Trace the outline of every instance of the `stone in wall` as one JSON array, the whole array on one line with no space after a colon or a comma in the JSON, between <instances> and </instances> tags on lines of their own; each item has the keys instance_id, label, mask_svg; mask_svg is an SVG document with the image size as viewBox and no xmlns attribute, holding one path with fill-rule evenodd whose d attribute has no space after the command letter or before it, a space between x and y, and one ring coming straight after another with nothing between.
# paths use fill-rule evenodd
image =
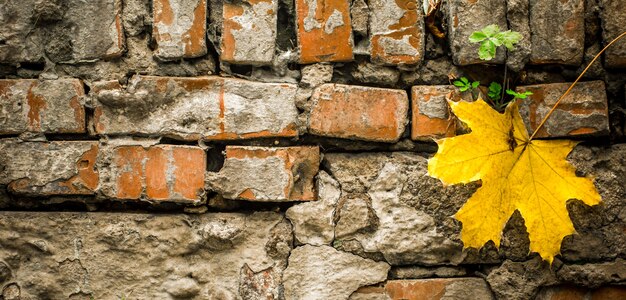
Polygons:
<instances>
[{"instance_id":1,"label":"stone in wall","mask_svg":"<svg viewBox=\"0 0 626 300\"><path fill-rule=\"evenodd\" d=\"M369 0L369 6L370 14L369 31L371 36L370 41L370 55L373 62L390 65L407 64L407 65L418 64L423 60L424 54L424 22L423 11L417 0L385 1L387 0Z\"/></svg>"},{"instance_id":2,"label":"stone in wall","mask_svg":"<svg viewBox=\"0 0 626 300\"><path fill-rule=\"evenodd\" d=\"M0 212L0 263L9 267L9 276L1 285L15 290L24 299L66 299L70 298L119 299L280 299L282 292L281 279L291 247L290 225L279 213L259 212L251 214L225 213L212 213L199 215L169 214L91 213L47 212Z\"/></svg>"},{"instance_id":3,"label":"stone in wall","mask_svg":"<svg viewBox=\"0 0 626 300\"><path fill-rule=\"evenodd\" d=\"M579 82L562 101L538 133L536 137L565 137L583 135L603 136L609 134L608 104L604 81ZM517 87L518 92L530 91L534 93L525 99L520 99L520 113L527 126L527 130L531 133L537 128L545 116L569 87L571 83L556 83Z\"/></svg>"},{"instance_id":4,"label":"stone in wall","mask_svg":"<svg viewBox=\"0 0 626 300\"><path fill-rule=\"evenodd\" d=\"M377 262L340 251L328 246L316 246L307 245L293 249L289 257L288 266L283 275L285 299L320 299L337 300L346 299L356 290L362 286L374 284L385 280L390 267L385 262Z\"/></svg>"},{"instance_id":5,"label":"stone in wall","mask_svg":"<svg viewBox=\"0 0 626 300\"><path fill-rule=\"evenodd\" d=\"M478 57L479 43L470 43L468 39L472 33L492 24L498 25L502 31L507 30L506 9L506 1L498 0L451 0L447 1L448 7L447 17L448 31L448 37L452 54L453 61L455 65L467 65L483 63L485 62ZM502 46L497 49L496 57L488 63L504 63L506 49Z\"/></svg>"},{"instance_id":6,"label":"stone in wall","mask_svg":"<svg viewBox=\"0 0 626 300\"><path fill-rule=\"evenodd\" d=\"M320 62L326 62L349 61L353 59L353 53L352 48L354 44L352 36L352 30L350 16L349 1L300 0L296 0L296 19L297 37L300 54L300 63L305 64Z\"/></svg>"},{"instance_id":7,"label":"stone in wall","mask_svg":"<svg viewBox=\"0 0 626 300\"><path fill-rule=\"evenodd\" d=\"M403 132L408 121L407 114L409 105L406 91L400 90L366 87L336 84L324 84L316 88L312 96L312 107L309 119L309 132L316 135L369 141L392 142L398 141Z\"/></svg>"},{"instance_id":8,"label":"stone in wall","mask_svg":"<svg viewBox=\"0 0 626 300\"><path fill-rule=\"evenodd\" d=\"M20 134L26 132L49 133L85 133L85 126L84 90L80 80L72 79L47 80L43 81L33 80L10 80L0 80L0 134Z\"/></svg>"},{"instance_id":9,"label":"stone in wall","mask_svg":"<svg viewBox=\"0 0 626 300\"><path fill-rule=\"evenodd\" d=\"M538 300L555 300L559 299L576 300L583 300L587 299L600 300L623 299L626 298L626 287L620 286L607 286L596 289L588 289L571 285L559 285L561 286L545 287L540 291L535 299Z\"/></svg>"},{"instance_id":10,"label":"stone in wall","mask_svg":"<svg viewBox=\"0 0 626 300\"><path fill-rule=\"evenodd\" d=\"M197 202L203 198L204 192L206 161L206 154L200 147L163 145L158 145L146 147L138 145L117 145L102 149L98 165L101 181L100 192L108 199L140 200L186 202Z\"/></svg>"},{"instance_id":11,"label":"stone in wall","mask_svg":"<svg viewBox=\"0 0 626 300\"><path fill-rule=\"evenodd\" d=\"M152 8L153 16L153 30L152 34L156 44L156 48L154 52L155 57L162 60L175 60L183 58L192 58L202 56L207 53L206 40L206 27L207 5L206 0L154 0Z\"/></svg>"},{"instance_id":12,"label":"stone in wall","mask_svg":"<svg viewBox=\"0 0 626 300\"><path fill-rule=\"evenodd\" d=\"M602 0L600 1L601 8L600 15L602 23L602 35L604 42L604 46L612 40L625 31L626 25L626 1L622 0ZM621 39L605 51L604 58L604 66L610 68L626 68L626 41Z\"/></svg>"},{"instance_id":13,"label":"stone in wall","mask_svg":"<svg viewBox=\"0 0 626 300\"><path fill-rule=\"evenodd\" d=\"M37 0L5 0L0 8L0 39L0 63L44 62L44 57L54 62L85 62L122 56L125 49L125 40L121 18L122 0L105 0L85 1L77 0L59 1Z\"/></svg>"},{"instance_id":14,"label":"stone in wall","mask_svg":"<svg viewBox=\"0 0 626 300\"><path fill-rule=\"evenodd\" d=\"M22 195L43 197L57 195L93 195L99 183L99 174L95 167L99 148L98 142L86 141L27 142L23 142L17 139L1 139L0 144L0 186L7 186L10 193Z\"/></svg>"},{"instance_id":15,"label":"stone in wall","mask_svg":"<svg viewBox=\"0 0 626 300\"><path fill-rule=\"evenodd\" d=\"M384 283L384 286L378 287L365 287L358 290L350 296L349 300L389 300L412 299L462 299L489 300L495 299L492 294L490 289L484 279L478 278L458 278L454 279L433 279L411 280L390 280Z\"/></svg>"},{"instance_id":16,"label":"stone in wall","mask_svg":"<svg viewBox=\"0 0 626 300\"><path fill-rule=\"evenodd\" d=\"M220 57L221 61L237 64L266 65L271 64L273 60L277 33L277 22L278 0L226 0L223 5L223 22L221 48Z\"/></svg>"},{"instance_id":17,"label":"stone in wall","mask_svg":"<svg viewBox=\"0 0 626 300\"><path fill-rule=\"evenodd\" d=\"M551 64L555 63L576 66L581 64L584 52L584 18L585 0L530 0L530 21L532 49L530 59L530 63L535 64Z\"/></svg>"},{"instance_id":18,"label":"stone in wall","mask_svg":"<svg viewBox=\"0 0 626 300\"><path fill-rule=\"evenodd\" d=\"M295 104L296 85L263 83L244 80L216 77L178 78L174 77L134 76L125 88L114 82L106 82L96 83L91 95L96 99L94 120L96 133L104 135L143 135L172 137L188 140L206 139L211 140L230 140L263 137L293 137L298 135L296 125L298 113Z\"/></svg>"},{"instance_id":19,"label":"stone in wall","mask_svg":"<svg viewBox=\"0 0 626 300\"><path fill-rule=\"evenodd\" d=\"M438 85L430 86L425 85L421 86L412 86L412 93L411 103L412 113L412 124L411 139L424 141L446 137L454 136L457 128L456 124L457 120L451 112L447 101L458 101L462 98L456 87L449 85Z\"/></svg>"},{"instance_id":20,"label":"stone in wall","mask_svg":"<svg viewBox=\"0 0 626 300\"><path fill-rule=\"evenodd\" d=\"M226 157L223 168L218 172L211 172L207 174L207 184L211 190L216 191L225 198L255 201L307 201L316 199L316 195L313 180L319 169L320 155L318 147L279 147L275 148L240 146L226 146Z\"/></svg>"}]
</instances>

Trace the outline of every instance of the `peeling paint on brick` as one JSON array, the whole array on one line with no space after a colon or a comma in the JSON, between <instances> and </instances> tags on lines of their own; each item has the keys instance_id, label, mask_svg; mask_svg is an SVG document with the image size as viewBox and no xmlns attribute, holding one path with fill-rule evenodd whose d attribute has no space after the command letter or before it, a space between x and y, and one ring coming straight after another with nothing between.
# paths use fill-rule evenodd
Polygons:
<instances>
[{"instance_id":1,"label":"peeling paint on brick","mask_svg":"<svg viewBox=\"0 0 626 300\"><path fill-rule=\"evenodd\" d=\"M206 0L153 0L153 7L154 20L153 29L153 37L156 41L157 47L154 54L157 58L164 60L174 60L182 58L190 58L202 56L207 53L206 40L206 21L207 9Z\"/></svg>"},{"instance_id":2,"label":"peeling paint on brick","mask_svg":"<svg viewBox=\"0 0 626 300\"><path fill-rule=\"evenodd\" d=\"M451 100L456 101L460 100L461 98L456 87L447 85L441 85L437 86L414 86L412 89L412 131L411 136L413 140L430 140L434 138L450 137L454 135L456 131L456 118L450 113L447 101Z\"/></svg>"},{"instance_id":3,"label":"peeling paint on brick","mask_svg":"<svg viewBox=\"0 0 626 300\"><path fill-rule=\"evenodd\" d=\"M348 1L299 0L296 0L297 28L299 51L300 49L300 62L305 64L318 62L341 61L347 61L352 60L353 56L352 49L353 44L349 5Z\"/></svg>"}]
</instances>

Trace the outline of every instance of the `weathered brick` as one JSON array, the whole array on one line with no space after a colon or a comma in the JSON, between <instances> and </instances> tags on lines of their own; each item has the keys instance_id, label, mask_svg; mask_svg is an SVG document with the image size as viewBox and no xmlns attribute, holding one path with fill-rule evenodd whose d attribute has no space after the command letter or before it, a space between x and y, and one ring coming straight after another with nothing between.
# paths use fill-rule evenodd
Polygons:
<instances>
[{"instance_id":1,"label":"weathered brick","mask_svg":"<svg viewBox=\"0 0 626 300\"><path fill-rule=\"evenodd\" d=\"M400 90L334 84L325 84L315 89L311 99L312 107L309 122L309 132L315 135L362 140L386 142L394 142L399 140L407 123L408 99L406 91Z\"/></svg>"},{"instance_id":2,"label":"weathered brick","mask_svg":"<svg viewBox=\"0 0 626 300\"><path fill-rule=\"evenodd\" d=\"M162 200L182 202L197 201L201 199L204 194L204 183L206 164L206 154L201 148L188 146L156 145L158 146L145 147L137 145L124 145L105 150L105 160L101 163L102 184L101 191L107 197L118 199L131 199Z\"/></svg>"},{"instance_id":3,"label":"weathered brick","mask_svg":"<svg viewBox=\"0 0 626 300\"><path fill-rule=\"evenodd\" d=\"M85 133L85 113L83 100L84 92L81 82L76 79L61 79L59 80L42 81L34 80L0 80L0 134L19 134L25 132L52 133Z\"/></svg>"},{"instance_id":4,"label":"weathered brick","mask_svg":"<svg viewBox=\"0 0 626 300\"><path fill-rule=\"evenodd\" d=\"M121 56L125 48L124 32L122 27L121 14L122 2L118 0L95 0L91 1L71 0L61 2L57 1L25 0L7 0L0 5L0 38L3 42L0 46L0 62L7 63L30 62L44 62L44 57L55 62L66 62L89 61L97 59L117 57Z\"/></svg>"},{"instance_id":5,"label":"weathered brick","mask_svg":"<svg viewBox=\"0 0 626 300\"><path fill-rule=\"evenodd\" d=\"M278 0L243 0L241 1L225 1L223 5L223 24L221 50L221 60L231 63L240 64L266 65L272 63L275 49L278 4Z\"/></svg>"},{"instance_id":6,"label":"weathered brick","mask_svg":"<svg viewBox=\"0 0 626 300\"><path fill-rule=\"evenodd\" d=\"M376 0L369 0L369 7L371 12L370 16L371 44L370 52L372 62L392 65L403 64L418 64L423 60L424 54L424 34L423 11L417 0L402 0L398 1Z\"/></svg>"},{"instance_id":7,"label":"weathered brick","mask_svg":"<svg viewBox=\"0 0 626 300\"><path fill-rule=\"evenodd\" d=\"M218 77L180 78L174 77L137 76L132 78L125 89L115 82L96 83L92 93L97 100L95 107L95 129L97 134L112 135L132 134L173 137L188 140L206 139L211 140L228 140L263 137L290 137L297 136L296 123L298 113L295 104L296 85L287 84L262 83Z\"/></svg>"},{"instance_id":8,"label":"weathered brick","mask_svg":"<svg viewBox=\"0 0 626 300\"><path fill-rule=\"evenodd\" d=\"M584 52L584 0L530 0L530 27L532 32L531 39L532 46L530 61L533 64L549 64L556 63L568 65L579 65L582 60Z\"/></svg>"},{"instance_id":9,"label":"weathered brick","mask_svg":"<svg viewBox=\"0 0 626 300\"><path fill-rule=\"evenodd\" d=\"M16 139L2 139L0 143L0 185L6 185L11 193L22 195L37 196L70 195L88 195L93 194L99 183L99 175L95 167L99 147L97 142L85 141L39 142L22 142Z\"/></svg>"},{"instance_id":10,"label":"weathered brick","mask_svg":"<svg viewBox=\"0 0 626 300\"><path fill-rule=\"evenodd\" d=\"M470 43L468 39L473 32L492 24L498 25L502 31L507 29L506 12L506 1L498 0L451 0L446 2L448 3L448 36L454 64L457 65L467 65L483 63L485 62L478 57L479 43ZM496 57L487 63L504 63L505 59L505 47L500 47L497 51Z\"/></svg>"},{"instance_id":11,"label":"weathered brick","mask_svg":"<svg viewBox=\"0 0 626 300\"><path fill-rule=\"evenodd\" d=\"M536 137L564 137L580 135L590 135L599 136L608 134L609 130L608 119L608 106L604 81L579 82L562 101L538 133ZM525 100L520 100L520 113L531 133L536 129L544 117L570 85L570 83L555 83L518 87L517 92L530 91L534 93Z\"/></svg>"},{"instance_id":12,"label":"weathered brick","mask_svg":"<svg viewBox=\"0 0 626 300\"><path fill-rule=\"evenodd\" d=\"M626 27L626 0L600 0L601 8L600 15L602 22L602 33L605 45L622 33ZM626 40L622 39L614 44L604 52L604 66L611 68L626 68Z\"/></svg>"},{"instance_id":13,"label":"weathered brick","mask_svg":"<svg viewBox=\"0 0 626 300\"><path fill-rule=\"evenodd\" d=\"M319 169L320 155L318 147L289 147L275 148L236 146L226 146L226 159L223 167L218 173L209 173L207 182L212 189L228 199L238 199L254 201L307 201L316 199L314 188L314 178Z\"/></svg>"},{"instance_id":14,"label":"weathered brick","mask_svg":"<svg viewBox=\"0 0 626 300\"><path fill-rule=\"evenodd\" d=\"M156 42L156 48L154 55L158 58L164 60L174 60L182 58L190 58L202 56L207 53L206 40L206 25L207 7L206 0L153 0L153 37Z\"/></svg>"},{"instance_id":15,"label":"weathered brick","mask_svg":"<svg viewBox=\"0 0 626 300\"><path fill-rule=\"evenodd\" d=\"M434 299L465 299L471 294L471 299L482 300L494 298L486 282L480 278L456 278L452 279L432 279L410 280L389 280L383 286L377 287L365 287L358 290L350 296L350 300L369 299L409 300Z\"/></svg>"},{"instance_id":16,"label":"weathered brick","mask_svg":"<svg viewBox=\"0 0 626 300\"><path fill-rule=\"evenodd\" d=\"M300 62L305 64L308 63L338 61L349 61L353 59L353 44L349 5L349 1L302 0L296 0L297 28L297 35L300 52Z\"/></svg>"},{"instance_id":17,"label":"weathered brick","mask_svg":"<svg viewBox=\"0 0 626 300\"><path fill-rule=\"evenodd\" d=\"M626 299L626 287L620 286L606 286L595 289L591 289L568 285L564 285L560 286L555 286L542 288L535 299L538 300L588 300L586 299L595 300L603 300Z\"/></svg>"},{"instance_id":18,"label":"weathered brick","mask_svg":"<svg viewBox=\"0 0 626 300\"><path fill-rule=\"evenodd\" d=\"M412 86L412 129L411 136L413 140L428 140L454 136L457 128L456 124L457 120L450 112L447 100L457 101L461 99L460 95L456 87L449 85L440 85L436 86Z\"/></svg>"}]
</instances>

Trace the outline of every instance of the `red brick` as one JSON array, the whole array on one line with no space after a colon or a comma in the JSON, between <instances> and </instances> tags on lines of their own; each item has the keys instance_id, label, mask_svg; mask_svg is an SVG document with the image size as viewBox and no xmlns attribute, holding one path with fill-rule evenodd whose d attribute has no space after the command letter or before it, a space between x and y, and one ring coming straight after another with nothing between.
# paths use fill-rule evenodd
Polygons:
<instances>
[{"instance_id":1,"label":"red brick","mask_svg":"<svg viewBox=\"0 0 626 300\"><path fill-rule=\"evenodd\" d=\"M439 86L414 86L412 89L412 129L411 136L413 140L428 140L454 136L457 128L456 124L457 120L450 112L447 101L459 101L461 98L456 87L448 85L441 85Z\"/></svg>"},{"instance_id":2,"label":"red brick","mask_svg":"<svg viewBox=\"0 0 626 300\"><path fill-rule=\"evenodd\" d=\"M19 134L25 132L50 133L85 133L85 112L83 102L84 91L81 82L76 79L67 79L44 81L23 79L25 80L0 80L0 134Z\"/></svg>"},{"instance_id":3,"label":"red brick","mask_svg":"<svg viewBox=\"0 0 626 300\"><path fill-rule=\"evenodd\" d=\"M9 191L14 194L34 196L77 195L93 195L99 183L99 174L95 167L99 149L98 142L69 141L57 142L22 142L16 139L2 139L0 145L0 185L7 185Z\"/></svg>"},{"instance_id":4,"label":"red brick","mask_svg":"<svg viewBox=\"0 0 626 300\"><path fill-rule=\"evenodd\" d=\"M396 1L380 0L369 0L370 15L371 45L371 60L374 62L391 65L406 64L418 64L423 60L424 50L424 29L422 9L417 0L400 0Z\"/></svg>"},{"instance_id":5,"label":"red brick","mask_svg":"<svg viewBox=\"0 0 626 300\"><path fill-rule=\"evenodd\" d=\"M319 169L320 155L318 147L293 147L275 148L236 146L227 146L226 151L226 158L224 166L218 173L212 173L207 180L208 184L216 191L228 199L238 199L254 201L302 201L315 200L314 178Z\"/></svg>"},{"instance_id":6,"label":"red brick","mask_svg":"<svg viewBox=\"0 0 626 300\"><path fill-rule=\"evenodd\" d=\"M298 113L295 103L296 86L289 84L265 83L218 77L202 77L194 78L143 76L136 76L131 79L127 87L122 87L116 82L104 82L96 83L91 93L96 100L94 115L95 130L97 134L108 135L144 135L165 136L188 140L204 139L209 140L232 140L265 137L294 137L298 135L296 124Z\"/></svg>"},{"instance_id":7,"label":"red brick","mask_svg":"<svg viewBox=\"0 0 626 300\"><path fill-rule=\"evenodd\" d=\"M272 63L274 57L277 26L277 22L278 0L244 0L240 1L225 1L223 5L223 23L221 49L220 59L229 63L240 64L267 65Z\"/></svg>"},{"instance_id":8,"label":"red brick","mask_svg":"<svg viewBox=\"0 0 626 300\"><path fill-rule=\"evenodd\" d=\"M471 292L471 299L482 300L494 298L488 286L484 280L479 278L450 278L448 279L431 279L409 280L389 280L382 286L361 288L352 295L351 299L378 299L401 300L428 300L451 299L465 299Z\"/></svg>"},{"instance_id":9,"label":"red brick","mask_svg":"<svg viewBox=\"0 0 626 300\"><path fill-rule=\"evenodd\" d=\"M582 135L602 136L609 133L608 116L608 105L604 81L579 82L560 104L538 133L536 137L564 137ZM520 100L520 112L529 132L533 132L538 126L544 117L553 106L561 95L568 89L571 83L555 83L518 87L517 92L530 91L534 93L526 99Z\"/></svg>"},{"instance_id":10,"label":"red brick","mask_svg":"<svg viewBox=\"0 0 626 300\"><path fill-rule=\"evenodd\" d=\"M349 61L353 59L353 48L352 32L350 16L349 1L302 0L296 0L297 28L297 35L300 52L300 62L304 64L310 63L321 62Z\"/></svg>"},{"instance_id":11,"label":"red brick","mask_svg":"<svg viewBox=\"0 0 626 300\"><path fill-rule=\"evenodd\" d=\"M559 286L544 287L537 295L536 300L603 300L626 299L626 287L620 286L606 286L595 289L586 288L568 285L563 285Z\"/></svg>"},{"instance_id":12,"label":"red brick","mask_svg":"<svg viewBox=\"0 0 626 300\"><path fill-rule=\"evenodd\" d=\"M316 135L352 139L386 142L397 142L404 131L407 122L408 98L405 91L399 90L334 84L324 84L317 88L312 95L312 108L309 123L309 132Z\"/></svg>"},{"instance_id":13,"label":"red brick","mask_svg":"<svg viewBox=\"0 0 626 300\"><path fill-rule=\"evenodd\" d=\"M207 53L206 40L206 23L207 7L206 0L193 0L189 1L177 0L153 0L153 37L156 42L155 56L163 60L174 60L182 58L190 58L202 56Z\"/></svg>"},{"instance_id":14,"label":"red brick","mask_svg":"<svg viewBox=\"0 0 626 300\"><path fill-rule=\"evenodd\" d=\"M204 183L206 163L206 153L198 147L162 145L145 148L141 146L118 146L113 149L111 154L111 165L107 169L108 174L107 181L110 186L102 190L106 196L119 199L135 199L158 200L185 202L191 202L200 200L204 193Z\"/></svg>"}]
</instances>

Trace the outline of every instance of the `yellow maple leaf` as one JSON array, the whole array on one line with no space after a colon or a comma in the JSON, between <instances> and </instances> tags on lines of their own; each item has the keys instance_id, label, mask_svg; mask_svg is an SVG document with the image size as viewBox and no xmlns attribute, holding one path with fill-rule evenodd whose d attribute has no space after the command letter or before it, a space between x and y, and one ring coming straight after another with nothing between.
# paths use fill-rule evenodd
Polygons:
<instances>
[{"instance_id":1,"label":"yellow maple leaf","mask_svg":"<svg viewBox=\"0 0 626 300\"><path fill-rule=\"evenodd\" d=\"M428 161L428 172L430 176L440 179L444 184L454 184L465 183L481 180L482 184L458 212L454 215L462 224L461 238L465 247L480 248L491 239L499 248L502 230L514 211L518 210L524 218L530 241L530 250L539 253L543 259L552 263L554 255L559 254L561 242L564 237L575 232L566 207L566 201L570 199L578 199L589 205L596 205L602 200L590 177L576 177L575 168L565 159L578 142L567 140L531 140L519 114L517 103L511 102L503 114L498 113L482 100L472 102L450 102L453 113L471 129L471 133L438 140L439 151Z\"/></svg>"}]
</instances>

